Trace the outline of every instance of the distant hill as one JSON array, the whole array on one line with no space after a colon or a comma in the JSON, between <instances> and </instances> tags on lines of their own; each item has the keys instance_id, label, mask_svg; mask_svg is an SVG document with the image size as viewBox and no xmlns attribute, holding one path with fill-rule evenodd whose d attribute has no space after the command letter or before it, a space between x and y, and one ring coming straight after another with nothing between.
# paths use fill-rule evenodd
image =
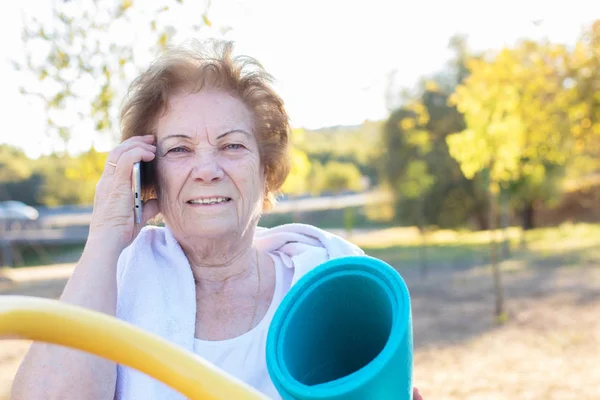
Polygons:
<instances>
[{"instance_id":1,"label":"distant hill","mask_svg":"<svg viewBox=\"0 0 600 400\"><path fill-rule=\"evenodd\" d=\"M307 132L323 133L323 134L343 132L353 132L360 131L363 127L362 123L361 125L342 125L323 127L316 129L303 129Z\"/></svg>"}]
</instances>

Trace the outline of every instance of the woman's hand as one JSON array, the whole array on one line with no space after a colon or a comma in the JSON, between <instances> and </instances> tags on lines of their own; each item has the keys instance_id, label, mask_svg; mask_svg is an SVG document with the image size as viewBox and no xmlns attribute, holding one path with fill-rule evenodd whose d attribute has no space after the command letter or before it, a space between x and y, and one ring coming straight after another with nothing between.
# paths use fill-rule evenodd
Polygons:
<instances>
[{"instance_id":1,"label":"woman's hand","mask_svg":"<svg viewBox=\"0 0 600 400\"><path fill-rule=\"evenodd\" d=\"M146 222L158 214L158 208L156 200L147 201L143 206L143 219L141 224L135 224L134 219L132 185L132 172L134 163L142 161L148 162L154 159L156 148L153 144L154 138L152 134L145 136L135 136L124 141L111 151L108 156L103 173L96 187L93 212L89 238L93 240L98 238L104 245L113 244L117 246L119 251L125 248L137 235Z\"/></svg>"},{"instance_id":2,"label":"woman's hand","mask_svg":"<svg viewBox=\"0 0 600 400\"><path fill-rule=\"evenodd\" d=\"M414 387L413 390L413 400L424 400L419 391L418 388Z\"/></svg>"}]
</instances>

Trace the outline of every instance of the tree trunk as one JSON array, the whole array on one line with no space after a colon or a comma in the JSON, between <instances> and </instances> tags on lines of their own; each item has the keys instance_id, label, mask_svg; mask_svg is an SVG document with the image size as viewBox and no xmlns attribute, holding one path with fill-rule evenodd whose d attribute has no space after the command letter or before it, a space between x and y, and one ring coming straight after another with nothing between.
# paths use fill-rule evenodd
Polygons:
<instances>
[{"instance_id":1,"label":"tree trunk","mask_svg":"<svg viewBox=\"0 0 600 400\"><path fill-rule=\"evenodd\" d=\"M427 257L427 241L425 228L424 208L424 199L421 195L419 202L419 218L418 227L420 234L421 240L421 244L419 249L419 253L421 276L422 278L426 278L428 274Z\"/></svg>"},{"instance_id":2,"label":"tree trunk","mask_svg":"<svg viewBox=\"0 0 600 400\"><path fill-rule=\"evenodd\" d=\"M490 204L489 211L490 245L490 261L492 268L495 299L495 316L499 319L503 316L504 312L503 303L504 303L502 281L497 249L496 232L496 224L497 194L495 188L491 185L489 189L489 194Z\"/></svg>"},{"instance_id":3,"label":"tree trunk","mask_svg":"<svg viewBox=\"0 0 600 400\"><path fill-rule=\"evenodd\" d=\"M525 231L532 229L535 227L534 217L535 213L534 205L532 201L528 201L524 206L522 210L522 229Z\"/></svg>"},{"instance_id":4,"label":"tree trunk","mask_svg":"<svg viewBox=\"0 0 600 400\"><path fill-rule=\"evenodd\" d=\"M427 242L426 233L423 227L419 227L419 230L421 238L421 244L419 247L419 255L420 263L421 277L426 278L428 274L427 257Z\"/></svg>"},{"instance_id":5,"label":"tree trunk","mask_svg":"<svg viewBox=\"0 0 600 400\"><path fill-rule=\"evenodd\" d=\"M477 224L479 230L484 231L489 229L489 219L485 212L485 208L482 206L478 206L474 211L474 217Z\"/></svg>"},{"instance_id":6,"label":"tree trunk","mask_svg":"<svg viewBox=\"0 0 600 400\"><path fill-rule=\"evenodd\" d=\"M509 201L507 193L501 193L501 209L500 222L502 233L502 259L508 259L510 256L510 248L507 229L509 224Z\"/></svg>"},{"instance_id":7,"label":"tree trunk","mask_svg":"<svg viewBox=\"0 0 600 400\"><path fill-rule=\"evenodd\" d=\"M526 245L526 232L534 228L535 226L535 222L534 218L535 214L535 210L534 205L532 201L526 202L521 211L521 231L520 246L521 250L525 250L527 246Z\"/></svg>"}]
</instances>

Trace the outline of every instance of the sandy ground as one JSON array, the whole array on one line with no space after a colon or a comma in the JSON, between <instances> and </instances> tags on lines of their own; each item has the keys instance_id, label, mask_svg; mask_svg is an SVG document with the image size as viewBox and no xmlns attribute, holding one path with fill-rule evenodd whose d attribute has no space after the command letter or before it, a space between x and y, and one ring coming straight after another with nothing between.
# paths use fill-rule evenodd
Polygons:
<instances>
[{"instance_id":1,"label":"sandy ground","mask_svg":"<svg viewBox=\"0 0 600 400\"><path fill-rule=\"evenodd\" d=\"M600 267L567 267L545 266L534 268L513 268L503 276L506 287L506 305L510 319L503 325L496 325L492 317L493 301L491 294L492 283L490 273L483 269L434 272L425 280L413 271L401 271L410 289L412 298L415 347L415 382L427 400L500 399L539 400L600 399ZM47 268L7 271L0 274L0 294L19 294L55 298L60 295L72 266L62 265ZM7 399L11 382L29 343L22 341L1 341L0 346L0 400Z\"/></svg>"}]
</instances>

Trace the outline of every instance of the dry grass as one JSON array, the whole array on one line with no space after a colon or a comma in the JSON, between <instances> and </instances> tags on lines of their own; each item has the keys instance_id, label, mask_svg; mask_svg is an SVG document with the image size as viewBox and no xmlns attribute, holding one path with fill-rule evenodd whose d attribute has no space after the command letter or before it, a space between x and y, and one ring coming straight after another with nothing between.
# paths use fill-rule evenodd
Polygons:
<instances>
[{"instance_id":1,"label":"dry grass","mask_svg":"<svg viewBox=\"0 0 600 400\"><path fill-rule=\"evenodd\" d=\"M484 264L469 264L468 268L455 268L468 250L478 253L482 235L463 232L440 232L432 236L431 242L439 257L432 257L429 276L422 279L413 259L414 233L406 229L369 233L353 239L379 254L399 269L410 289L413 309L415 348L415 382L427 400L502 399L582 400L600 398L600 270L600 227L577 225L532 232L529 239L530 251L503 263L508 321L499 327L493 320L492 282L489 267ZM25 271L10 278L18 284L0 286L0 294L12 293L57 298L65 282L65 268L32 283ZM0 341L0 400L7 400L10 384L29 343L16 341ZM442 261L449 255L457 256L449 267ZM32 277L41 275L31 272Z\"/></svg>"},{"instance_id":2,"label":"dry grass","mask_svg":"<svg viewBox=\"0 0 600 400\"><path fill-rule=\"evenodd\" d=\"M495 325L491 319L492 298L478 293L488 289L491 278L486 274L467 274L454 278L446 292L435 300L425 299L419 295L414 297L415 339L415 382L426 398L439 400L478 399L536 399L559 400L600 398L600 366L598 359L600 351L600 270L584 268L580 269L556 269L550 274L540 271L522 270L511 274L506 280L508 297L507 306L510 316L509 321L502 326Z\"/></svg>"}]
</instances>

